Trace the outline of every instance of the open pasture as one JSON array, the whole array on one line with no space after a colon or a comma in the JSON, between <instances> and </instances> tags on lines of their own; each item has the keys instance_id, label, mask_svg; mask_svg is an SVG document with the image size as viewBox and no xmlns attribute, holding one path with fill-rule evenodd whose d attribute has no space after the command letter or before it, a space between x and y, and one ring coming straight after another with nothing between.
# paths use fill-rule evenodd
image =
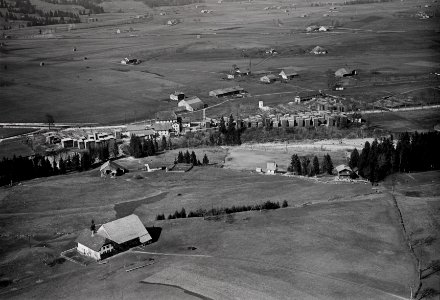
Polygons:
<instances>
[{"instance_id":1,"label":"open pasture","mask_svg":"<svg viewBox=\"0 0 440 300\"><path fill-rule=\"evenodd\" d=\"M440 119L440 109L436 108L436 109L419 110L411 111L387 112L376 114L366 115L365 117L372 126L385 130L393 132L399 132L424 131L433 130L434 126L439 123Z\"/></svg>"},{"instance_id":2,"label":"open pasture","mask_svg":"<svg viewBox=\"0 0 440 300\"><path fill-rule=\"evenodd\" d=\"M4 80L15 83L2 88L0 122L43 121L45 113L51 113L59 122L84 122L115 123L152 117L155 111L174 108L176 104L164 100L176 89L183 90L189 95L197 95L209 105L217 103L208 97L208 92L213 89L240 84L253 95L269 94L262 99L258 97L249 99L255 106L260 99L271 105L290 102L297 91L328 88L328 71L348 66L360 70L355 86L346 88L347 95L361 102L378 100L364 95L371 93L379 97L387 95L388 86L403 81L418 84L438 85L438 79L423 77L436 69L435 64L419 64L420 61L435 62L438 55L438 37L435 33L435 19L421 20L410 16L418 11L408 2L339 6L337 11L324 18L329 6L313 7L303 2L292 7L283 3L284 9L263 9L271 4L280 5L278 1L228 2L219 3L209 1L203 6L214 11L210 14L203 14L193 5L152 9L127 2L123 13L116 13L121 7L114 2L105 3L111 13L96 16L101 21L85 24L79 24L71 30L60 29L53 34L57 39L33 38L35 27L11 32L16 39L8 40L2 51L2 66L7 65L7 70L2 73ZM283 68L292 66L300 69L300 77L286 84L265 85L258 83L258 77L235 82L222 79L234 63L245 71L249 64L252 60L252 71L278 72ZM334 31L305 34L305 28L312 24L336 26ZM135 66L122 66L118 63L124 56L143 60L142 64ZM207 112L209 117L231 112L227 103ZM327 47L328 55L317 56L307 53L316 45ZM275 48L280 53L268 59L265 50ZM179 19L180 23L174 26L165 26L166 21L173 18ZM136 15L148 14L146 19L132 19ZM387 70L386 74L377 73L377 68ZM281 96L275 93L292 92ZM396 13L406 11L408 16ZM307 12L308 17L300 17ZM46 63L42 68L40 62Z\"/></svg>"},{"instance_id":3,"label":"open pasture","mask_svg":"<svg viewBox=\"0 0 440 300\"><path fill-rule=\"evenodd\" d=\"M12 237L2 237L2 245L12 245L2 249L5 258L1 262L5 268L4 276L24 279L0 291L9 298L26 298L43 296L47 299L80 297L89 298L98 293L104 297L120 297L154 299L175 297L212 299L225 298L230 299L237 295L254 299L290 299L294 296L304 299L320 298L335 299L348 298L397 299L408 294L408 286L415 283L414 264L405 247L397 217L389 200L384 194L364 195L363 186L347 184L338 186L342 198L326 201L319 201L308 206L297 206L298 198L307 193L315 194L314 190L319 189L319 195L334 192L334 186L322 184L320 186L296 180L279 185L278 191L287 190L286 198L293 207L271 211L237 213L224 218L205 220L201 218L160 221L154 221L148 217L160 202L167 202L167 207L173 206L170 198L142 206L135 211L148 227L153 225L163 229L158 242L148 246L139 252L135 251L113 258L105 265L94 264L84 267L67 262L50 267L37 260L29 260L30 256L53 259L58 251L73 246L75 233L59 237L49 234L31 239L32 248L28 249L24 239L14 245ZM201 178L192 187L194 191L207 184L209 180L226 183L222 188L230 195L232 184L242 173L218 169L210 179L196 171L192 175ZM97 223L101 223L101 218L96 218L96 212L92 207L82 223L73 223L73 218L60 211L57 216L64 221L52 227L72 228L76 231L88 225L87 218L94 218ZM233 190L234 195L247 193L247 203L260 203L267 199L262 190L249 185L246 189ZM255 182L257 177L274 187L276 176L247 176L244 181ZM124 269L140 264L150 257L155 260L153 265L128 273ZM218 205L240 204L235 197L224 198ZM207 207L205 198L197 200L197 207ZM154 255L141 251L181 255L185 256ZM180 184L189 192L189 182L180 180ZM31 214L26 225L33 229ZM10 234L16 230L7 226L6 233ZM161 175L155 182L165 184ZM17 221L22 217L17 215L13 219ZM179 203L187 208L189 203ZM56 218L48 213L47 218ZM117 181L106 182L117 185ZM19 267L10 268L12 263ZM84 213L76 213L76 218ZM172 190L177 189L168 183ZM88 190L85 184L81 189ZM39 278L41 283L35 283Z\"/></svg>"}]
</instances>

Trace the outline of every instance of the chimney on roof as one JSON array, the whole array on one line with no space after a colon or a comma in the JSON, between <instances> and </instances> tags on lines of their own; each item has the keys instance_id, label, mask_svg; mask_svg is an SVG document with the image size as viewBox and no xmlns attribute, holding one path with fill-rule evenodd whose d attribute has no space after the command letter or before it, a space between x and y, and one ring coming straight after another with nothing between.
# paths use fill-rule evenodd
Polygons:
<instances>
[{"instance_id":1,"label":"chimney on roof","mask_svg":"<svg viewBox=\"0 0 440 300\"><path fill-rule=\"evenodd\" d=\"M93 237L96 232L96 227L93 219L92 219L90 228L91 232L91 236Z\"/></svg>"}]
</instances>

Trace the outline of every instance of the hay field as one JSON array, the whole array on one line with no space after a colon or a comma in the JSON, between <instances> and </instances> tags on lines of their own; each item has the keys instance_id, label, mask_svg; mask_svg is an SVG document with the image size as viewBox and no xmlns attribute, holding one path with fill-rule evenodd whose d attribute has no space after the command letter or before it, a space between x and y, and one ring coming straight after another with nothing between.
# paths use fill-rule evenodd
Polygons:
<instances>
[{"instance_id":1,"label":"hay field","mask_svg":"<svg viewBox=\"0 0 440 300\"><path fill-rule=\"evenodd\" d=\"M217 221L207 221L200 218L193 219L153 222L147 220L146 224L162 227L160 241L147 247L143 251L189 255L185 256L166 256L137 252L128 253L113 259L106 265L90 265L86 268L67 262L52 268L35 263L20 264L26 256L24 251L12 261L21 267L6 275L22 276L24 271L41 269L40 274L29 273L24 281L7 288L18 287L16 291L8 292L3 295L13 299L43 296L47 299L80 297L89 298L98 294L104 297L144 298L149 299L180 297L191 299L190 295L199 295L205 299L231 299L238 296L255 299L290 299L294 296L304 299L324 298L329 299L358 298L393 299L407 295L407 286L414 281L414 266L402 240L399 225L388 200L381 194L347 199L341 202L330 202L295 208L282 209L277 211L240 213ZM73 235L67 235L63 239L46 239L46 248L53 252L63 246L72 245ZM128 273L124 271L127 267L138 265L151 256L156 261L152 266ZM37 278L41 278L42 283L36 285ZM34 244L34 252L39 248ZM194 246L196 250L187 250ZM63 289L55 288L63 285Z\"/></svg>"},{"instance_id":2,"label":"hay field","mask_svg":"<svg viewBox=\"0 0 440 300\"><path fill-rule=\"evenodd\" d=\"M393 132L418 131L428 131L433 130L434 126L439 123L440 119L440 109L430 109L428 110L410 111L392 112L388 112L380 114L373 114L366 117L372 126L375 127Z\"/></svg>"},{"instance_id":3,"label":"hay field","mask_svg":"<svg viewBox=\"0 0 440 300\"><path fill-rule=\"evenodd\" d=\"M438 85L438 79L425 77L435 69L435 64L421 64L416 62L435 62L438 55L438 37L435 33L436 19L420 20L411 16L418 10L409 2L340 6L337 12L325 17L330 6L312 7L307 3L298 3L295 7L275 1L225 2L208 1L203 7L214 11L210 14L203 14L193 5L151 9L127 1L122 13L116 13L122 7L115 2L105 3L111 13L96 16L100 21L87 24L79 24L67 32L67 26L55 25L54 38L35 38L37 31L34 27L10 32L13 37L2 50L2 67L7 64L8 68L2 75L11 85L2 87L1 106L6 108L0 114L1 122L42 121L45 113L51 113L59 122L84 122L115 123L152 117L155 111L173 108L175 104L164 100L176 89L184 90L188 95L197 95L209 105L216 103L207 96L209 90L239 84L255 95L290 91L294 93L306 89L327 89L327 70L348 66L360 70L355 86L347 89L347 96L360 101L373 101L388 94L394 85ZM291 66L300 68L300 77L287 84L261 85L257 77L240 82L230 82L222 79L233 63L245 70L252 59L253 71L279 72L281 68ZM274 95L249 99L255 106L262 99L270 105L291 102L293 95L287 94L283 96ZM312 24L337 26L334 31L306 34L305 28ZM137 66L120 66L119 61L126 56L142 59L143 63ZM330 54L319 57L306 53L316 45L328 48ZM230 106L224 105L208 113L208 117L229 112ZM264 50L275 47L279 54L265 61ZM166 21L173 18L181 20L176 26L165 26ZM287 6L283 9L265 10L270 5ZM136 20L132 16L146 14L148 18ZM305 19L300 16L305 13L309 14ZM38 65L44 61L44 68Z\"/></svg>"},{"instance_id":4,"label":"hay field","mask_svg":"<svg viewBox=\"0 0 440 300\"><path fill-rule=\"evenodd\" d=\"M44 293L46 299L81 297L103 296L153 299L159 296L166 298L231 298L232 294L248 295L256 299L265 298L287 299L292 295L305 299L313 298L346 299L360 298L395 299L408 296L408 286L413 285L416 279L415 266L404 240L396 211L389 193L392 187L387 183L377 191L364 184L325 184L302 179L277 176L266 176L214 167L200 167L183 174L159 172L149 173L135 170L115 179L101 179L97 170L29 181L17 186L0 189L0 225L2 229L0 252L2 269L1 279L21 279L0 289L0 294L9 298L41 297ZM186 256L167 256L133 252L115 258L107 265L90 265L85 268L65 261L50 267L43 262L54 260L60 252L74 246L74 240L79 231L89 226L91 218L99 224L130 213L137 213L147 227L153 226L163 228L158 242L147 247L142 251L190 255ZM397 200L401 204L403 216L416 241L427 241L425 237L434 236L432 244L416 244L425 261L435 260L437 243L434 212L438 207L438 172L423 173L399 175L397 182ZM160 213L169 214L184 207L187 211L203 208L261 203L268 200L277 201L288 200L289 208L272 211L239 213L215 220L192 219L163 221L155 221L155 216ZM124 266L134 266L151 257L155 259L153 266L128 273L124 272Z\"/></svg>"}]
</instances>

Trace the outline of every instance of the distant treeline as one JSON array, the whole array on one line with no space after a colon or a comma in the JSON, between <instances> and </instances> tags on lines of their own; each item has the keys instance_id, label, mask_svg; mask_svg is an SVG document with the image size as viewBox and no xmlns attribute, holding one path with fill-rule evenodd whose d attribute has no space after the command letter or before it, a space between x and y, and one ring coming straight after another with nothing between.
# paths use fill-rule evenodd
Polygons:
<instances>
[{"instance_id":1,"label":"distant treeline","mask_svg":"<svg viewBox=\"0 0 440 300\"><path fill-rule=\"evenodd\" d=\"M298 140L331 139L354 138L361 138L367 136L381 135L384 132L365 129L358 127L351 127L350 129L333 127L322 127L304 128L299 127L275 128L247 128L241 133L241 142L257 142L259 143L281 141Z\"/></svg>"},{"instance_id":2,"label":"distant treeline","mask_svg":"<svg viewBox=\"0 0 440 300\"><path fill-rule=\"evenodd\" d=\"M42 0L42 1L54 4L67 5L76 5L81 6L88 10L89 11L86 13L85 9L80 13L84 15L86 14L98 14L104 13L104 8L96 4L102 3L102 1L100 0Z\"/></svg>"},{"instance_id":3,"label":"distant treeline","mask_svg":"<svg viewBox=\"0 0 440 300\"><path fill-rule=\"evenodd\" d=\"M93 148L80 154L77 153L70 156L65 157L65 160L61 157L57 159L54 157L51 162L48 157L37 155L31 158L27 157L15 156L12 159L4 158L0 162L0 186L40 177L46 177L63 174L73 171L85 171L90 169L98 162L107 161L110 157L117 158L119 151L115 142L107 147Z\"/></svg>"},{"instance_id":4,"label":"distant treeline","mask_svg":"<svg viewBox=\"0 0 440 300\"><path fill-rule=\"evenodd\" d=\"M341 4L345 5L349 5L366 4L383 3L388 2L392 2L395 0L352 0L348 1L345 1Z\"/></svg>"},{"instance_id":5,"label":"distant treeline","mask_svg":"<svg viewBox=\"0 0 440 300\"><path fill-rule=\"evenodd\" d=\"M36 6L31 3L30 0L16 0L15 5L11 5L11 4L4 0L0 0L0 8L7 8L7 12L3 13L0 12L0 17L4 17L6 21L11 20L15 20L26 21L26 26L37 26L57 24L72 23L80 23L81 21L79 15L74 13L60 10L45 12L40 9L36 9ZM7 27L6 25L3 27Z\"/></svg>"},{"instance_id":6,"label":"distant treeline","mask_svg":"<svg viewBox=\"0 0 440 300\"><path fill-rule=\"evenodd\" d=\"M198 217L215 216L228 214L247 211L264 210L270 210L288 207L288 203L285 199L280 206L279 202L275 202L267 201L262 204L253 205L233 206L229 208L213 208L208 210L202 209L198 209L195 211L191 211L187 214L185 209L183 207L180 212L176 210L174 214L169 214L167 218L168 219L187 218ZM156 220L164 220L166 219L164 214L160 214L156 216Z\"/></svg>"},{"instance_id":7,"label":"distant treeline","mask_svg":"<svg viewBox=\"0 0 440 300\"><path fill-rule=\"evenodd\" d=\"M144 3L148 6L152 8L154 7L167 6L181 6L196 3L203 3L206 1L202 0L139 0Z\"/></svg>"},{"instance_id":8,"label":"distant treeline","mask_svg":"<svg viewBox=\"0 0 440 300\"><path fill-rule=\"evenodd\" d=\"M382 180L387 176L395 172L407 172L436 170L440 169L440 132L416 133L411 134L407 133L401 134L395 146L394 145L393 137L388 138L384 138L379 141L375 139L372 143L366 142L360 154L356 148L351 154L349 165L352 168L357 168L360 176L365 178L372 182L376 182Z\"/></svg>"}]
</instances>

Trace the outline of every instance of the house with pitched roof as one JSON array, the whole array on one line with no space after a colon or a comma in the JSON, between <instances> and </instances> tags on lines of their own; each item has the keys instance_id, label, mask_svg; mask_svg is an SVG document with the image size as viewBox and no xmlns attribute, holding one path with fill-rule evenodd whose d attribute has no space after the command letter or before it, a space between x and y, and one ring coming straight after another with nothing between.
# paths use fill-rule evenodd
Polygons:
<instances>
[{"instance_id":1,"label":"house with pitched roof","mask_svg":"<svg viewBox=\"0 0 440 300\"><path fill-rule=\"evenodd\" d=\"M267 164L266 173L269 174L273 174L277 173L278 169L278 164L277 166L276 162L268 162Z\"/></svg>"},{"instance_id":2,"label":"house with pitched roof","mask_svg":"<svg viewBox=\"0 0 440 300\"><path fill-rule=\"evenodd\" d=\"M111 255L114 250L113 246L110 240L106 239L105 237L101 236L90 230L86 229L79 234L76 240L77 246L77 251L81 254L92 258L96 260L101 260L103 257Z\"/></svg>"},{"instance_id":3,"label":"house with pitched roof","mask_svg":"<svg viewBox=\"0 0 440 300\"><path fill-rule=\"evenodd\" d=\"M118 176L123 174L127 172L127 169L126 169L120 165L110 160L106 162L100 167L101 177L111 176L112 177Z\"/></svg>"},{"instance_id":4,"label":"house with pitched roof","mask_svg":"<svg viewBox=\"0 0 440 300\"><path fill-rule=\"evenodd\" d=\"M279 78L276 75L272 74L268 74L260 78L260 80L261 82L269 84L276 81Z\"/></svg>"},{"instance_id":5,"label":"house with pitched roof","mask_svg":"<svg viewBox=\"0 0 440 300\"><path fill-rule=\"evenodd\" d=\"M124 251L136 246L150 242L152 239L145 227L137 215L131 214L131 215L103 224L96 232L87 229L81 232L76 240L77 244L77 251L81 254L92 258L96 260L100 260L118 252Z\"/></svg>"},{"instance_id":6,"label":"house with pitched roof","mask_svg":"<svg viewBox=\"0 0 440 300\"><path fill-rule=\"evenodd\" d=\"M337 174L339 179L349 179L352 173L353 173L352 169L348 166L343 164L340 165L336 166L335 170L336 168Z\"/></svg>"},{"instance_id":7,"label":"house with pitched roof","mask_svg":"<svg viewBox=\"0 0 440 300\"><path fill-rule=\"evenodd\" d=\"M192 97L187 98L180 101L179 100L178 107L186 107L184 108L188 111L194 111L199 110L204 108L204 104L203 101L196 96L192 96Z\"/></svg>"},{"instance_id":8,"label":"house with pitched roof","mask_svg":"<svg viewBox=\"0 0 440 300\"><path fill-rule=\"evenodd\" d=\"M156 113L155 119L156 123L173 123L177 122L177 116L175 112L171 111L160 111Z\"/></svg>"}]
</instances>

